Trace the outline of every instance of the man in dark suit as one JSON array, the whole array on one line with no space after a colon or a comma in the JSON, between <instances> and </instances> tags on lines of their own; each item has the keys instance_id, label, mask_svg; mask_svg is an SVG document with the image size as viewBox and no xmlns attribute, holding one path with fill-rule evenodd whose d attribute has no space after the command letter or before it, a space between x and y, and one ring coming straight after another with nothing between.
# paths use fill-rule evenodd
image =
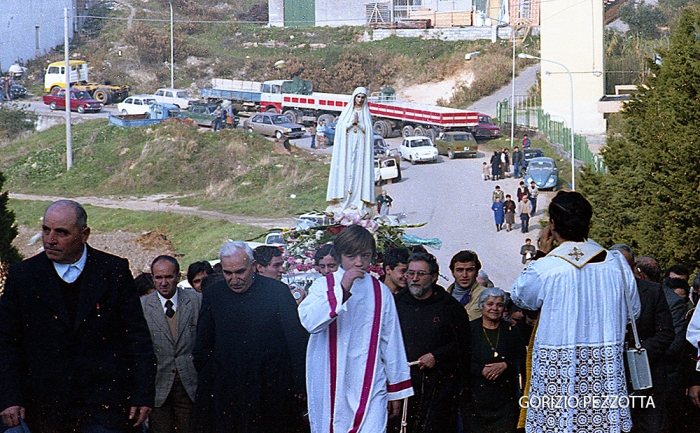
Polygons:
<instances>
[{"instance_id":1,"label":"man in dark suit","mask_svg":"<svg viewBox=\"0 0 700 433\"><path fill-rule=\"evenodd\" d=\"M87 215L81 205L73 201L62 200L51 204L44 214L42 230L44 252L11 267L0 303L0 413L5 426L18 426L20 417L25 418L33 433L104 433L123 432L142 423L150 412L154 402L155 358L148 330L127 260L94 249L86 244L90 231L87 225Z\"/></svg>"},{"instance_id":2,"label":"man in dark suit","mask_svg":"<svg viewBox=\"0 0 700 433\"><path fill-rule=\"evenodd\" d=\"M197 373L194 367L192 353L201 303L201 295L194 290L177 289L180 272L179 264L176 259L170 256L159 256L150 264L157 291L141 299L143 310L151 335L157 358L156 392L155 406L149 417L149 428L152 433L169 433L173 430L179 433L190 433L190 418L197 386Z\"/></svg>"},{"instance_id":3,"label":"man in dark suit","mask_svg":"<svg viewBox=\"0 0 700 433\"><path fill-rule=\"evenodd\" d=\"M645 396L641 399L646 404L632 405L631 410L633 425L632 432L649 433L659 433L668 431L669 422L667 401L665 395L668 382L666 371L666 352L673 342L675 336L671 314L669 307L660 284L647 279L637 271L637 265L644 256L635 261L634 252L630 246L623 244L616 244L609 249L621 252L635 274L641 308L640 317L635 321L642 348L646 349L650 366L653 388L635 391L628 387L631 396ZM627 343L631 349L636 345L630 325L628 326L627 337ZM646 405L653 400L654 406Z\"/></svg>"}]
</instances>

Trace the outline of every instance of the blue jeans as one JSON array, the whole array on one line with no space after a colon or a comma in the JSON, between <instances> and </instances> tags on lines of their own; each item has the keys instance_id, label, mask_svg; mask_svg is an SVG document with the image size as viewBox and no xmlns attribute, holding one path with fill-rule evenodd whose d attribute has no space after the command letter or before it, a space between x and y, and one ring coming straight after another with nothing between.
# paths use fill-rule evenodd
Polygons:
<instances>
[{"instance_id":1,"label":"blue jeans","mask_svg":"<svg viewBox=\"0 0 700 433\"><path fill-rule=\"evenodd\" d=\"M315 139L316 139L316 135L311 135L311 143L310 147L313 149L314 148L316 148Z\"/></svg>"},{"instance_id":2,"label":"blue jeans","mask_svg":"<svg viewBox=\"0 0 700 433\"><path fill-rule=\"evenodd\" d=\"M513 167L513 177L518 178L520 177L520 163L515 163Z\"/></svg>"},{"instance_id":3,"label":"blue jeans","mask_svg":"<svg viewBox=\"0 0 700 433\"><path fill-rule=\"evenodd\" d=\"M520 215L521 221L521 229L522 233L528 233L529 231L529 223L530 215L525 213Z\"/></svg>"},{"instance_id":4,"label":"blue jeans","mask_svg":"<svg viewBox=\"0 0 700 433\"><path fill-rule=\"evenodd\" d=\"M537 198L535 197L530 197L529 200L530 200L532 211L531 209L530 216L534 216L536 212L537 204Z\"/></svg>"},{"instance_id":5,"label":"blue jeans","mask_svg":"<svg viewBox=\"0 0 700 433\"><path fill-rule=\"evenodd\" d=\"M221 118L215 118L213 121L212 125L213 131L217 131L222 129L222 122Z\"/></svg>"}]
</instances>

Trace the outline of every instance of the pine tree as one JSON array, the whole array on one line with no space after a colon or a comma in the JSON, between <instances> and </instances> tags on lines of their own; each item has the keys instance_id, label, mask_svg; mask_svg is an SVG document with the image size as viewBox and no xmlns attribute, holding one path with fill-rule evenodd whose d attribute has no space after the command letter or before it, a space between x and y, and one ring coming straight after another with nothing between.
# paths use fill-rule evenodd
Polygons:
<instances>
[{"instance_id":1,"label":"pine tree","mask_svg":"<svg viewBox=\"0 0 700 433\"><path fill-rule=\"evenodd\" d=\"M626 127L622 137L610 137L603 154L609 170L608 175L600 175L587 171L583 177L581 191L592 201L595 211L591 237L606 245L618 242L629 243L638 253L655 257L663 267L678 263L685 264L694 270L700 262L700 165L697 160L700 147L700 9L693 8L683 11L679 24L671 36L671 46L666 52L662 52L663 66L650 64L654 74L623 113Z\"/></svg>"},{"instance_id":2,"label":"pine tree","mask_svg":"<svg viewBox=\"0 0 700 433\"><path fill-rule=\"evenodd\" d=\"M14 225L15 219L14 213L7 208L8 200L8 193L7 191L0 195L0 261L4 264L12 264L21 261L22 257L12 243L18 232ZM0 191L6 179L0 171Z\"/></svg>"}]
</instances>

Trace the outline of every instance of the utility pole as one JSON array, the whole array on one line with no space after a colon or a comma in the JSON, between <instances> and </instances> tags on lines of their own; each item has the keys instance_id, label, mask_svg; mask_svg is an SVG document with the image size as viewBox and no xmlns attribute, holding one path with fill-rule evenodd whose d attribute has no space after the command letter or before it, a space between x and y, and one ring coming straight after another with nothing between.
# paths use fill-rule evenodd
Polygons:
<instances>
[{"instance_id":1,"label":"utility pole","mask_svg":"<svg viewBox=\"0 0 700 433\"><path fill-rule=\"evenodd\" d=\"M72 167L73 163L72 152L72 128L71 121L70 88L70 74L71 72L69 62L69 9L64 7L64 43L65 65L65 87L66 137L66 148L67 170L69 171Z\"/></svg>"}]
</instances>

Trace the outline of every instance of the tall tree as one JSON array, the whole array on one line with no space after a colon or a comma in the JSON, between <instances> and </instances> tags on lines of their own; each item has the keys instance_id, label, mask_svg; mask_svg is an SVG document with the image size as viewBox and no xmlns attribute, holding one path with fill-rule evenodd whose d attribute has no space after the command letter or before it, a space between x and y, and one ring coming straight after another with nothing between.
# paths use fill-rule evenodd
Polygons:
<instances>
[{"instance_id":1,"label":"tall tree","mask_svg":"<svg viewBox=\"0 0 700 433\"><path fill-rule=\"evenodd\" d=\"M580 189L593 201L595 213L591 237L605 243L625 242L636 248L639 253L653 256L664 266L681 262L694 270L700 262L700 165L697 158L700 141L700 8L683 10L678 27L672 32L670 49L662 51L663 67L649 62L653 73L624 111L625 131L622 136L610 137L603 154L609 170L608 175L600 175L587 171L583 177Z\"/></svg>"},{"instance_id":2,"label":"tall tree","mask_svg":"<svg viewBox=\"0 0 700 433\"><path fill-rule=\"evenodd\" d=\"M9 198L7 190L0 195L0 262L7 264L12 264L21 261L22 257L12 243L18 232L14 225L15 221L15 217L13 212L7 208ZM4 176L0 171L0 192L5 180Z\"/></svg>"}]
</instances>

